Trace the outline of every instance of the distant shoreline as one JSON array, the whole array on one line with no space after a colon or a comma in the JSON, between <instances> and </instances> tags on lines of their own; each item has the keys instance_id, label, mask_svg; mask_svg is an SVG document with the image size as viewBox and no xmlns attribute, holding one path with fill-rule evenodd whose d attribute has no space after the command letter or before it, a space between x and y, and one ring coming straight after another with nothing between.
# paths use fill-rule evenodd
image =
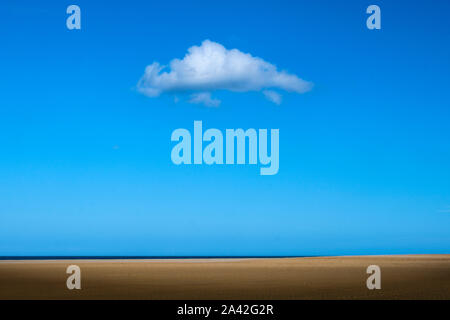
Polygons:
<instances>
[{"instance_id":1,"label":"distant shoreline","mask_svg":"<svg viewBox=\"0 0 450 320\"><path fill-rule=\"evenodd\" d=\"M187 259L259 259L282 258L296 258L317 257L321 256L0 256L0 261L9 260L74 260L150 260L154 259L154 260Z\"/></svg>"},{"instance_id":2,"label":"distant shoreline","mask_svg":"<svg viewBox=\"0 0 450 320\"><path fill-rule=\"evenodd\" d=\"M366 257L413 256L438 255L446 255L450 253L407 253L403 254L354 254L332 255L271 255L265 256L253 255L247 255L223 256L219 255L215 256L95 256L91 255L83 256L0 256L0 261L21 261L25 260L36 261L40 260L44 261L51 260L179 260L183 259L190 260L197 259L201 260L208 259L271 259L294 258L329 258L352 257Z\"/></svg>"}]
</instances>

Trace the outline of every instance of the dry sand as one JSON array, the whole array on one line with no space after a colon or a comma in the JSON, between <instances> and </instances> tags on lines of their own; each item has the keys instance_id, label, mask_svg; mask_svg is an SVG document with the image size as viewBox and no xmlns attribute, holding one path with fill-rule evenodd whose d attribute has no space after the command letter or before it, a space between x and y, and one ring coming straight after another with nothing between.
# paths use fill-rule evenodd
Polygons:
<instances>
[{"instance_id":1,"label":"dry sand","mask_svg":"<svg viewBox=\"0 0 450 320\"><path fill-rule=\"evenodd\" d=\"M450 255L406 255L404 256L372 256L304 258L248 259L133 260L75 260L53 261L0 261L0 299L450 299ZM81 290L67 290L66 285L66 267L72 264L78 265L82 271ZM381 267L381 290L368 290L366 286L366 267L373 264Z\"/></svg>"}]
</instances>

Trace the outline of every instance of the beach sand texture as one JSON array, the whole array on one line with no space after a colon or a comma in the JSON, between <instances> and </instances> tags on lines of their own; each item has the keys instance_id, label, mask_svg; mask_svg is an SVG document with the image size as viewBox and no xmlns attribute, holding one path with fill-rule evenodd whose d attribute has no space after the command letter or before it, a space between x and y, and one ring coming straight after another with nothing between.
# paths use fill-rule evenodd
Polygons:
<instances>
[{"instance_id":1,"label":"beach sand texture","mask_svg":"<svg viewBox=\"0 0 450 320\"><path fill-rule=\"evenodd\" d=\"M0 299L450 299L450 255L400 255L398 256L366 256L298 258L250 259L201 259L149 260L98 260L0 261ZM66 268L73 263L81 268L81 290L68 290L66 286L67 277ZM368 290L366 286L367 275L366 268L370 265L378 265L381 269L381 290Z\"/></svg>"}]
</instances>

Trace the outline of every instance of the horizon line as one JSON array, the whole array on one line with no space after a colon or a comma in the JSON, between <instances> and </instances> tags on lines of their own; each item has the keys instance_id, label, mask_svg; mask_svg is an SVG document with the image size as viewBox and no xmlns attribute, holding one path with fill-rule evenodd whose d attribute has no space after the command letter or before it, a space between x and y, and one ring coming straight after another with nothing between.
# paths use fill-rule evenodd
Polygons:
<instances>
[{"instance_id":1,"label":"horizon line","mask_svg":"<svg viewBox=\"0 0 450 320\"><path fill-rule=\"evenodd\" d=\"M14 256L0 256L0 261L13 260L89 260L110 260L121 259L128 260L151 259L195 259L254 259L287 258L313 258L336 257L368 256L395 256L418 255L448 255L449 253L400 253L392 254L386 253L388 254L353 254L331 255L160 255L162 256L155 255L151 256L141 255L107 255L103 256L97 255L80 255L76 256L52 255Z\"/></svg>"}]
</instances>

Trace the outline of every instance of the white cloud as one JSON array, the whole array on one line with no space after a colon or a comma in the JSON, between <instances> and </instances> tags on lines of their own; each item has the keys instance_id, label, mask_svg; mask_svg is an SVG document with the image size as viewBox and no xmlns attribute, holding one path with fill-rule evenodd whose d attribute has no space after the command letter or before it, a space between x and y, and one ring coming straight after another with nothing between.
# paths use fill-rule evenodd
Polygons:
<instances>
[{"instance_id":1,"label":"white cloud","mask_svg":"<svg viewBox=\"0 0 450 320\"><path fill-rule=\"evenodd\" d=\"M274 91L270 90L264 90L263 93L267 99L278 105L280 105L282 101L282 99L281 95Z\"/></svg>"},{"instance_id":2,"label":"white cloud","mask_svg":"<svg viewBox=\"0 0 450 320\"><path fill-rule=\"evenodd\" d=\"M191 95L191 99L189 101L190 103L199 104L203 104L210 107L217 107L220 105L221 101L217 99L212 99L211 97L211 93L209 92L202 92L200 93L195 93Z\"/></svg>"},{"instance_id":3,"label":"white cloud","mask_svg":"<svg viewBox=\"0 0 450 320\"><path fill-rule=\"evenodd\" d=\"M188 52L182 60L178 59L171 60L169 67L161 66L157 61L147 66L144 74L138 82L137 89L142 93L150 97L156 97L164 93L190 92L195 94L190 101L197 104L203 99L204 103L215 105L221 102L204 94L217 90L227 90L237 92L259 91L269 89L276 89L299 93L303 93L312 89L312 83L303 80L294 74L290 74L285 71L278 71L276 66L261 59L235 49L228 50L221 44L206 40L199 46L194 46L188 49ZM281 103L281 95L271 90L263 93L267 98L275 103Z\"/></svg>"}]
</instances>

